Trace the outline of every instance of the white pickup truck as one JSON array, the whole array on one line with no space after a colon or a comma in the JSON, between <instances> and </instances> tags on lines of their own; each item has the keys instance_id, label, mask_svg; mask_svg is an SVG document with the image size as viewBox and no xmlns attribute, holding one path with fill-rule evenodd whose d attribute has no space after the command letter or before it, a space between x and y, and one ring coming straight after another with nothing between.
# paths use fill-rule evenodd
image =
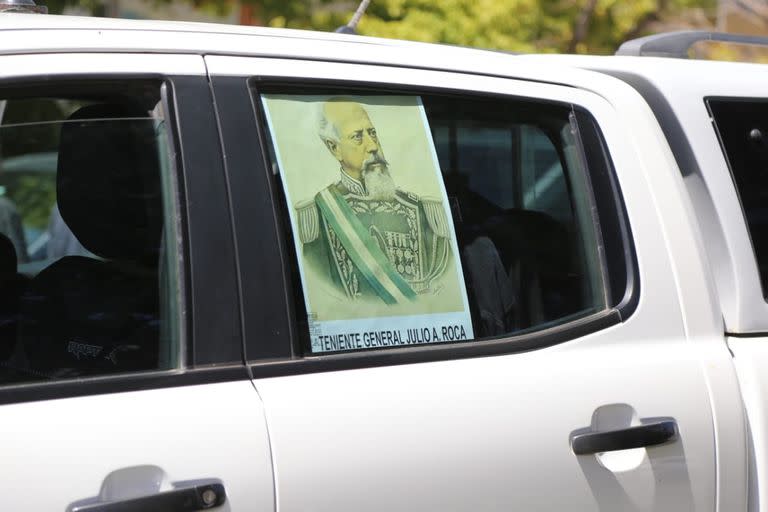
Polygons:
<instances>
[{"instance_id":1,"label":"white pickup truck","mask_svg":"<svg viewBox=\"0 0 768 512\"><path fill-rule=\"evenodd\" d=\"M0 17L0 478L6 510L89 512L214 510L292 512L327 511L768 511L768 421L764 404L768 381L768 264L763 197L768 197L768 67L643 56L527 56L334 34L227 26L3 13ZM657 52L680 42L670 37L652 40Z\"/></svg>"}]
</instances>

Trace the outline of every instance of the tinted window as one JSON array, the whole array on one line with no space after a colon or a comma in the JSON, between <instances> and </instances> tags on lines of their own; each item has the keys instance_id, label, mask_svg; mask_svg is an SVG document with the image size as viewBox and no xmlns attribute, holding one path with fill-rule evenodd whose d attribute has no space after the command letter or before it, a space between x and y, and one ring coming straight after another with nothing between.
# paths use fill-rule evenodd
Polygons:
<instances>
[{"instance_id":1,"label":"tinted window","mask_svg":"<svg viewBox=\"0 0 768 512\"><path fill-rule=\"evenodd\" d=\"M584 160L570 106L491 99L472 99L442 96L380 95L327 91L293 91L284 89L262 92L260 101L265 117L277 192L284 197L286 230L293 245L297 305L308 352L314 353L478 340L546 328L605 309L608 301L599 251L599 237Z\"/></svg>"},{"instance_id":2,"label":"tinted window","mask_svg":"<svg viewBox=\"0 0 768 512\"><path fill-rule=\"evenodd\" d=\"M166 180L170 171L168 145L159 84L111 87L61 85L56 95L9 89L0 92L0 284L0 384L169 368L177 365L175 236L173 232L171 195Z\"/></svg>"},{"instance_id":3,"label":"tinted window","mask_svg":"<svg viewBox=\"0 0 768 512\"><path fill-rule=\"evenodd\" d=\"M768 295L768 102L759 100L749 101L718 99L708 99L708 103L723 150L739 195L757 261L764 296Z\"/></svg>"}]
</instances>

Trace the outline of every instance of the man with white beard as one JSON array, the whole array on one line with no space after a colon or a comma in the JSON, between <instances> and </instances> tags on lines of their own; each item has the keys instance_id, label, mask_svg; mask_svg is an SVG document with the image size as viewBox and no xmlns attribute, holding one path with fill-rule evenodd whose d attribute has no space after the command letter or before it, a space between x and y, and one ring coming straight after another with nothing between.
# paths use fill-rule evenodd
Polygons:
<instances>
[{"instance_id":1,"label":"man with white beard","mask_svg":"<svg viewBox=\"0 0 768 512\"><path fill-rule=\"evenodd\" d=\"M365 109L361 104L342 98L334 98L322 104L319 113L319 133L321 141L340 165L340 179L315 195L313 199L296 205L299 236L302 243L304 259L309 268L327 278L350 299L373 298L388 304L404 303L432 290L432 285L445 271L451 260L450 230L441 201L424 199L396 187L376 131Z\"/></svg>"}]
</instances>

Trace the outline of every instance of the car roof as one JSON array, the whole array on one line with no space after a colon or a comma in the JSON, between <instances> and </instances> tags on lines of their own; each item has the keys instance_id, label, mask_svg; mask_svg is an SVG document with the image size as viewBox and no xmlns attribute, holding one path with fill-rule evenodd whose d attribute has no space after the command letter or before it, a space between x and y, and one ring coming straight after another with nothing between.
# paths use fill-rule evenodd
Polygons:
<instances>
[{"instance_id":1,"label":"car roof","mask_svg":"<svg viewBox=\"0 0 768 512\"><path fill-rule=\"evenodd\" d=\"M659 78L682 77L688 77L689 82L700 75L703 79L714 80L728 78L720 74L744 73L752 76L756 73L768 73L768 65L759 63L718 61L697 59L685 59L665 57L635 56L612 56L554 54L535 54L531 55L520 55L520 60L542 63L546 63L611 73L620 73L624 72ZM689 87L696 83L688 83Z\"/></svg>"},{"instance_id":2,"label":"car roof","mask_svg":"<svg viewBox=\"0 0 768 512\"><path fill-rule=\"evenodd\" d=\"M180 53L206 55L255 56L370 64L471 73L582 87L589 90L605 81L597 74L576 69L564 75L560 64L518 61L514 55L503 52L454 46L315 31L189 22L134 20L54 15L2 13L0 17L0 55L40 53L103 52L150 53Z\"/></svg>"},{"instance_id":3,"label":"car roof","mask_svg":"<svg viewBox=\"0 0 768 512\"><path fill-rule=\"evenodd\" d=\"M171 37L183 42L185 35L192 34L198 37L198 50L214 49L218 39L231 39L238 36L256 41L276 38L283 42L302 41L312 44L333 43L357 45L361 48L374 46L378 47L422 49L438 46L434 44L392 39L307 30L210 23L154 20L141 20L72 16L11 13L0 13L0 53L8 53L15 46L2 43L11 42L12 37L19 37L24 33L37 34L38 44L28 44L27 49L33 51L37 49L74 49L73 43L65 38L58 40L48 35L42 35L66 31L71 34L92 32L109 33L149 33L153 35L152 47L159 48L171 46L156 44ZM115 46L111 48L109 38L103 37L92 41L91 49L122 49ZM440 45L442 49L449 48L471 52L484 52L484 50L445 45ZM150 47L150 43L134 40L136 50ZM186 46L180 43L176 50L185 50Z\"/></svg>"},{"instance_id":4,"label":"car roof","mask_svg":"<svg viewBox=\"0 0 768 512\"><path fill-rule=\"evenodd\" d=\"M379 62L375 57L382 49L403 55L415 53L428 61L436 59L439 64L447 54L457 69L464 69L463 62L476 59L498 66L501 62L513 67L510 53L465 47L305 30L193 22L119 19L95 17L7 13L0 15L0 54L77 51L134 51L261 55L278 56L282 54L301 57L301 48L316 47L319 53L325 48L332 49L329 61ZM534 54L518 56L515 67L557 66L606 72L631 72L649 76L683 75L693 73L713 77L721 70L752 72L768 72L768 66L763 64L719 62L652 57ZM509 74L500 69L500 76ZM348 54L338 51L342 46Z\"/></svg>"}]
</instances>

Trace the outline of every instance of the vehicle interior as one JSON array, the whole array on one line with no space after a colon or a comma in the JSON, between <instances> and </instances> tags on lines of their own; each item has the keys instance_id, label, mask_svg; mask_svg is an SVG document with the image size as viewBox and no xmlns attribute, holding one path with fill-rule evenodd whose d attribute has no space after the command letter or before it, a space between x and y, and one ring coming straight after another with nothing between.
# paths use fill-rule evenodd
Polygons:
<instances>
[{"instance_id":1,"label":"vehicle interior","mask_svg":"<svg viewBox=\"0 0 768 512\"><path fill-rule=\"evenodd\" d=\"M539 108L481 100L451 102L439 97L425 97L425 106L432 130L457 233L473 316L473 322L477 337L490 337L540 328L593 307L600 302L595 296L600 286L590 274L575 195L582 194L571 181L578 170L565 154L568 143L561 134L568 121L568 114L559 106L543 106ZM489 296L489 289L497 289Z\"/></svg>"},{"instance_id":2,"label":"vehicle interior","mask_svg":"<svg viewBox=\"0 0 768 512\"><path fill-rule=\"evenodd\" d=\"M164 216L162 173L168 167L164 125L157 117L158 89L124 87L118 94L109 86L83 93L75 83L51 98L42 91L9 91L4 101L0 129L0 219L0 280L3 284L0 318L0 382L9 383L146 370L169 366L170 360L166 328L161 313L167 287L160 273L167 273Z\"/></svg>"}]
</instances>

